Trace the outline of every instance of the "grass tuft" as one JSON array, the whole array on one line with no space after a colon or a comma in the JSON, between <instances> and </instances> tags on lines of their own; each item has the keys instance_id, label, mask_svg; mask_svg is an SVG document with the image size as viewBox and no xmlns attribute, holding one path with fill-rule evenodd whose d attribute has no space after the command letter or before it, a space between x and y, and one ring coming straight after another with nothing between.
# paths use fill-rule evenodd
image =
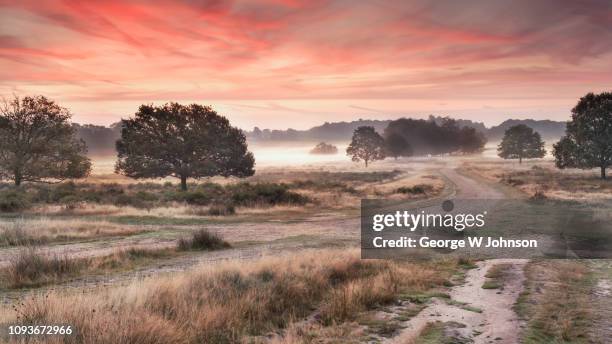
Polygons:
<instances>
[{"instance_id":1,"label":"grass tuft","mask_svg":"<svg viewBox=\"0 0 612 344\"><path fill-rule=\"evenodd\" d=\"M182 238L178 240L177 244L177 248L179 251L198 250L217 250L231 247L231 245L227 242L219 235L208 231L204 229L202 229L193 233L190 238Z\"/></svg>"}]
</instances>

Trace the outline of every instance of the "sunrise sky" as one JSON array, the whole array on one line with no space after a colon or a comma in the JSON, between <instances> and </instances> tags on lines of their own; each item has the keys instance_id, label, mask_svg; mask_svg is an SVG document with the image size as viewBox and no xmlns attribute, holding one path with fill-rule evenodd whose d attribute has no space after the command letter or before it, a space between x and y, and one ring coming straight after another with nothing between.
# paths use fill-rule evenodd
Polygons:
<instances>
[{"instance_id":1,"label":"sunrise sky","mask_svg":"<svg viewBox=\"0 0 612 344\"><path fill-rule=\"evenodd\" d=\"M107 125L133 114L141 103L194 102L211 105L241 128L306 128L323 122L367 118L424 117L430 113L479 120L490 126L510 117L566 120L577 99L586 92L612 90L612 2L607 0L447 1L264 0L258 1L136 1L70 1L0 0L0 95L44 94L72 110L75 122Z\"/></svg>"}]
</instances>

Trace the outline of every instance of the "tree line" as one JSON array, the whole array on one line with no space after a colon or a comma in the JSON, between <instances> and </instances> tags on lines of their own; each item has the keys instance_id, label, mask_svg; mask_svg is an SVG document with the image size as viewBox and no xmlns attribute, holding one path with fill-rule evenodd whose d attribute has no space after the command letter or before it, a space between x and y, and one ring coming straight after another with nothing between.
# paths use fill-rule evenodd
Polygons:
<instances>
[{"instance_id":1,"label":"tree line","mask_svg":"<svg viewBox=\"0 0 612 344\"><path fill-rule=\"evenodd\" d=\"M372 161L385 159L387 157L407 157L415 155L436 155L456 153L463 154L468 154L481 151L486 143L486 139L483 133L472 127L460 126L456 120L447 117L434 120L425 120L402 118L390 122L384 130L383 135L377 133L374 127L366 126L358 127L355 131L346 153L355 161L363 160L366 166Z\"/></svg>"},{"instance_id":2,"label":"tree line","mask_svg":"<svg viewBox=\"0 0 612 344\"><path fill-rule=\"evenodd\" d=\"M209 107L196 104L186 105L169 103L161 106L142 105L132 118L120 121L121 134L116 143L117 157L115 172L137 179L175 177L181 181L181 189L187 190L187 180L220 175L242 177L254 175L255 156L248 150L245 134ZM15 97L0 104L0 179L12 181L18 186L25 182L60 182L66 179L82 178L91 174L91 164L84 141L76 136L77 127L70 123L71 112L43 96L29 96L21 98ZM415 155L466 154L481 151L486 143L485 136L474 128L459 125L454 119L418 120L402 118L389 123L381 136L372 126L361 126L356 129L346 153L355 161L362 161L366 164L389 157L402 157ZM612 92L598 94L590 93L581 98L572 111L571 120L567 123L565 136L552 147L557 168L600 169L601 178L606 178L606 170L612 162ZM523 160L545 156L544 144L539 134L524 124L507 129L497 151L502 158Z\"/></svg>"},{"instance_id":3,"label":"tree line","mask_svg":"<svg viewBox=\"0 0 612 344\"><path fill-rule=\"evenodd\" d=\"M369 163L389 157L395 158L416 155L436 155L452 153L473 153L482 150L486 142L484 135L473 128L459 126L455 120L448 118L431 121L402 118L389 123L381 136L372 126L363 126L356 128L346 152L355 162L364 161L366 168ZM553 145L553 154L556 166L561 169L568 168L590 169L599 167L601 179L607 179L606 170L612 163L612 93L604 92L600 94L589 93L580 99L572 110L571 119L566 125L566 132L559 142ZM498 148L498 155L505 159L518 159L521 164L523 159L542 158L547 154L540 134L525 124L518 124L507 129Z\"/></svg>"}]
</instances>

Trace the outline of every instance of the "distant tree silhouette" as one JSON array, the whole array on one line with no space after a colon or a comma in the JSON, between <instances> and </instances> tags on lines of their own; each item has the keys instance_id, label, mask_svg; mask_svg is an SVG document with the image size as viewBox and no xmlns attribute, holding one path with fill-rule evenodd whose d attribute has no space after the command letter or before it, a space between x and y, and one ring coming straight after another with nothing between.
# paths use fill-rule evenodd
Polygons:
<instances>
[{"instance_id":1,"label":"distant tree silhouette","mask_svg":"<svg viewBox=\"0 0 612 344\"><path fill-rule=\"evenodd\" d=\"M37 96L20 98L15 96L11 101L5 100L0 107L0 179L11 179L18 187L23 181L38 182L46 182L59 181L72 178L81 178L89 175L91 168L91 162L86 156L86 147L84 142L76 138L74 129L69 121L71 117L69 111L43 96Z\"/></svg>"},{"instance_id":2,"label":"distant tree silhouette","mask_svg":"<svg viewBox=\"0 0 612 344\"><path fill-rule=\"evenodd\" d=\"M544 144L539 134L529 127L523 124L519 124L506 130L502 141L498 147L498 155L505 159L519 159L519 163L522 163L522 159L527 158L541 158L545 156L546 152L544 148Z\"/></svg>"},{"instance_id":3,"label":"distant tree silhouette","mask_svg":"<svg viewBox=\"0 0 612 344\"><path fill-rule=\"evenodd\" d=\"M458 143L461 151L465 153L474 153L482 151L487 140L484 134L471 127L463 127L459 130L458 137Z\"/></svg>"},{"instance_id":4,"label":"distant tree silhouette","mask_svg":"<svg viewBox=\"0 0 612 344\"><path fill-rule=\"evenodd\" d=\"M240 129L231 126L226 118L217 114L212 108L195 104L186 106L175 103L169 103L162 106L142 105L132 119L122 120L121 138L117 143L118 160L115 167L116 172L134 178L157 178L171 176L181 180L181 190L187 190L187 178L201 178L219 175L226 176L246 177L254 174L254 157L247 149L246 138Z\"/></svg>"},{"instance_id":5,"label":"distant tree silhouette","mask_svg":"<svg viewBox=\"0 0 612 344\"><path fill-rule=\"evenodd\" d=\"M388 134L385 133L384 140L385 138L385 144L387 155L394 157L394 158L411 156L413 153L412 149L406 138L402 135L396 132L392 132Z\"/></svg>"},{"instance_id":6,"label":"distant tree silhouette","mask_svg":"<svg viewBox=\"0 0 612 344\"><path fill-rule=\"evenodd\" d=\"M585 169L599 167L601 179L606 179L606 170L612 163L612 93L605 92L600 94L589 93L580 99L578 103L572 110L572 120L566 125L566 134L559 142L554 145L553 153L557 167L561 169L571 167Z\"/></svg>"},{"instance_id":7,"label":"distant tree silhouette","mask_svg":"<svg viewBox=\"0 0 612 344\"><path fill-rule=\"evenodd\" d=\"M390 122L384 132L388 144L392 138L396 143L392 145L395 152L390 154L401 156L407 153L400 148L406 145L410 146L410 153L416 155L435 154L433 155L460 152L469 153L481 150L486 142L484 135L473 128L467 127L460 127L455 120L445 117L433 117L429 120L422 120L403 118L398 119ZM405 142L403 144L399 138L402 137Z\"/></svg>"},{"instance_id":8,"label":"distant tree silhouette","mask_svg":"<svg viewBox=\"0 0 612 344\"><path fill-rule=\"evenodd\" d=\"M368 163L377 160L383 160L385 157L385 143L383 138L377 133L373 127L369 126L361 126L354 130L351 142L346 151L347 155L351 156L353 161L358 162L363 160L367 168Z\"/></svg>"},{"instance_id":9,"label":"distant tree silhouette","mask_svg":"<svg viewBox=\"0 0 612 344\"><path fill-rule=\"evenodd\" d=\"M338 151L337 147L331 144L328 144L324 142L321 142L315 146L311 151L310 149L310 154L337 154Z\"/></svg>"}]
</instances>

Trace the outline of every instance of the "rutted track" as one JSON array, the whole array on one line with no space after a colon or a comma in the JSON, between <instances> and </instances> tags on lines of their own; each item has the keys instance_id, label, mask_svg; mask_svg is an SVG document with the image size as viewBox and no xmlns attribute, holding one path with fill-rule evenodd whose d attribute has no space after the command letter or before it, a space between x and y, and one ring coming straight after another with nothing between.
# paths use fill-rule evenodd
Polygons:
<instances>
[{"instance_id":1,"label":"rutted track","mask_svg":"<svg viewBox=\"0 0 612 344\"><path fill-rule=\"evenodd\" d=\"M428 323L437 321L461 323L466 326L456 330L456 335L467 342L511 344L518 343L521 328L519 320L512 307L523 288L524 277L524 268L528 260L524 259L492 259L479 262L477 268L471 270L466 274L465 283L451 288L449 294L453 302L448 302L434 298L429 305L418 314L403 324L406 328L397 336L386 341L390 343L410 343L416 340ZM460 174L454 169L445 169L440 172L455 184L456 190L455 197L465 199L500 199L505 198L504 193L484 183L479 183L473 179ZM488 270L498 264L510 264L506 283L503 290L482 288ZM470 309L464 306L475 307Z\"/></svg>"}]
</instances>

